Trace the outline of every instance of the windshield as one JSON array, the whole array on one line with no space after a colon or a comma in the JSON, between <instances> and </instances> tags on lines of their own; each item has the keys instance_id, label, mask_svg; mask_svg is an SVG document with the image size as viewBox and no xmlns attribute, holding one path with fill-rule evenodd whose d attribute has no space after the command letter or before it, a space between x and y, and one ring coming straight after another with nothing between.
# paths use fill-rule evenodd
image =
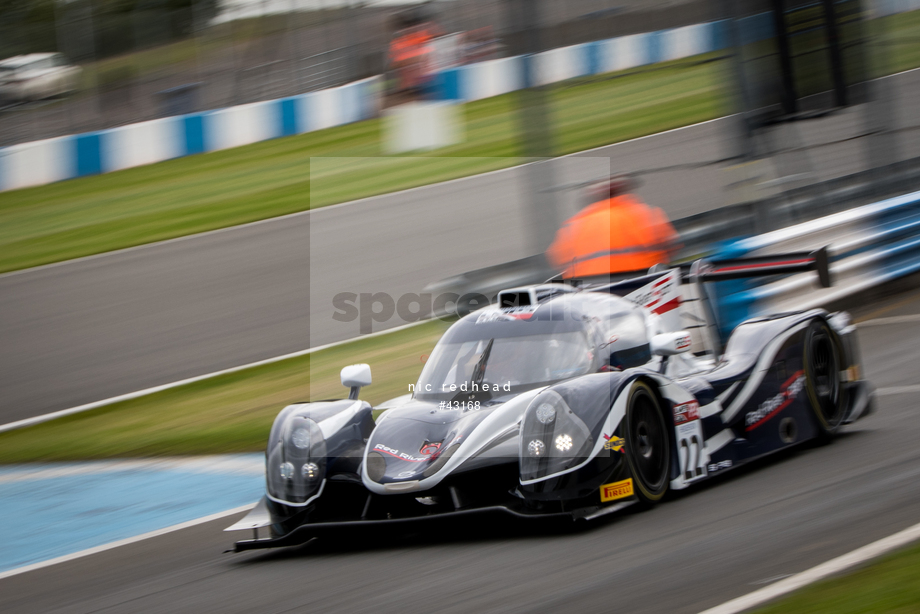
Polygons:
<instances>
[{"instance_id":1,"label":"windshield","mask_svg":"<svg viewBox=\"0 0 920 614\"><path fill-rule=\"evenodd\" d=\"M426 364L416 387L416 399L447 400L464 391L489 390L495 396L510 392L519 392L590 372L594 362L594 355L583 331L571 331L498 338L491 338L439 343Z\"/></svg>"}]
</instances>

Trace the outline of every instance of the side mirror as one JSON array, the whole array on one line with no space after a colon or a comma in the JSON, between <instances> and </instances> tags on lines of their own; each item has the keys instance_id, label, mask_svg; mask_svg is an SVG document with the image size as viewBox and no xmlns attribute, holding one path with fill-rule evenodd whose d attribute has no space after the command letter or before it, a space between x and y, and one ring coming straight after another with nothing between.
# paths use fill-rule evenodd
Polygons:
<instances>
[{"instance_id":1,"label":"side mirror","mask_svg":"<svg viewBox=\"0 0 920 614\"><path fill-rule=\"evenodd\" d=\"M651 344L651 352L656 355L663 356L670 356L689 351L691 344L691 337L689 332L685 331L675 331L656 335L652 337Z\"/></svg>"},{"instance_id":2,"label":"side mirror","mask_svg":"<svg viewBox=\"0 0 920 614\"><path fill-rule=\"evenodd\" d=\"M357 399L360 388L372 384L371 370L369 364L356 364L344 367L341 371L340 377L343 386L350 388L349 399Z\"/></svg>"}]
</instances>

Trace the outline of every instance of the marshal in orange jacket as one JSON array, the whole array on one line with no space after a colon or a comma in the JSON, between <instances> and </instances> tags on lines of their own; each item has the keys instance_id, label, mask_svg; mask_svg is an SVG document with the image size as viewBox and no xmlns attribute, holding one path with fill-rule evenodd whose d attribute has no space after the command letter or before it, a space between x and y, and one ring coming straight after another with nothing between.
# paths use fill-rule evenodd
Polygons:
<instances>
[{"instance_id":1,"label":"marshal in orange jacket","mask_svg":"<svg viewBox=\"0 0 920 614\"><path fill-rule=\"evenodd\" d=\"M624 194L593 203L568 220L557 233L554 241L546 253L551 265L563 270L563 278L578 278L612 274L646 269L656 264L668 262L672 251L678 246L678 235L663 212L655 207L650 207L631 194Z\"/></svg>"}]
</instances>

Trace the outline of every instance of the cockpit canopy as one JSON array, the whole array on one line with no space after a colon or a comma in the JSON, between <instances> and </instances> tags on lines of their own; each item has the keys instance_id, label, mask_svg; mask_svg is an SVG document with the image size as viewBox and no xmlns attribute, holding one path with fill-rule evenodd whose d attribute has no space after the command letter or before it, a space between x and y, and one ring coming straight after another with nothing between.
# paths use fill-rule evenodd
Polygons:
<instances>
[{"instance_id":1,"label":"cockpit canopy","mask_svg":"<svg viewBox=\"0 0 920 614\"><path fill-rule=\"evenodd\" d=\"M518 393L597 371L622 369L648 363L652 358L649 348L646 316L639 307L630 301L611 295L588 292L555 297L537 306L506 309L491 307L471 314L454 324L440 340L426 363L415 389L415 397L422 400L451 400L465 393L477 393L477 398L489 398Z\"/></svg>"}]
</instances>

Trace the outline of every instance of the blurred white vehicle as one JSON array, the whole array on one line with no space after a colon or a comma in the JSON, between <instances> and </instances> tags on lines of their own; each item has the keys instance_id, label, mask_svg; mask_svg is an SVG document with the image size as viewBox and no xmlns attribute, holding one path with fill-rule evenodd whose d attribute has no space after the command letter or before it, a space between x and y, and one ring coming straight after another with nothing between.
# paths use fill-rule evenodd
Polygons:
<instances>
[{"instance_id":1,"label":"blurred white vehicle","mask_svg":"<svg viewBox=\"0 0 920 614\"><path fill-rule=\"evenodd\" d=\"M76 90L81 72L79 67L68 64L63 55L59 53L35 53L8 58L0 62L0 99L20 102L37 100L62 95Z\"/></svg>"}]
</instances>

